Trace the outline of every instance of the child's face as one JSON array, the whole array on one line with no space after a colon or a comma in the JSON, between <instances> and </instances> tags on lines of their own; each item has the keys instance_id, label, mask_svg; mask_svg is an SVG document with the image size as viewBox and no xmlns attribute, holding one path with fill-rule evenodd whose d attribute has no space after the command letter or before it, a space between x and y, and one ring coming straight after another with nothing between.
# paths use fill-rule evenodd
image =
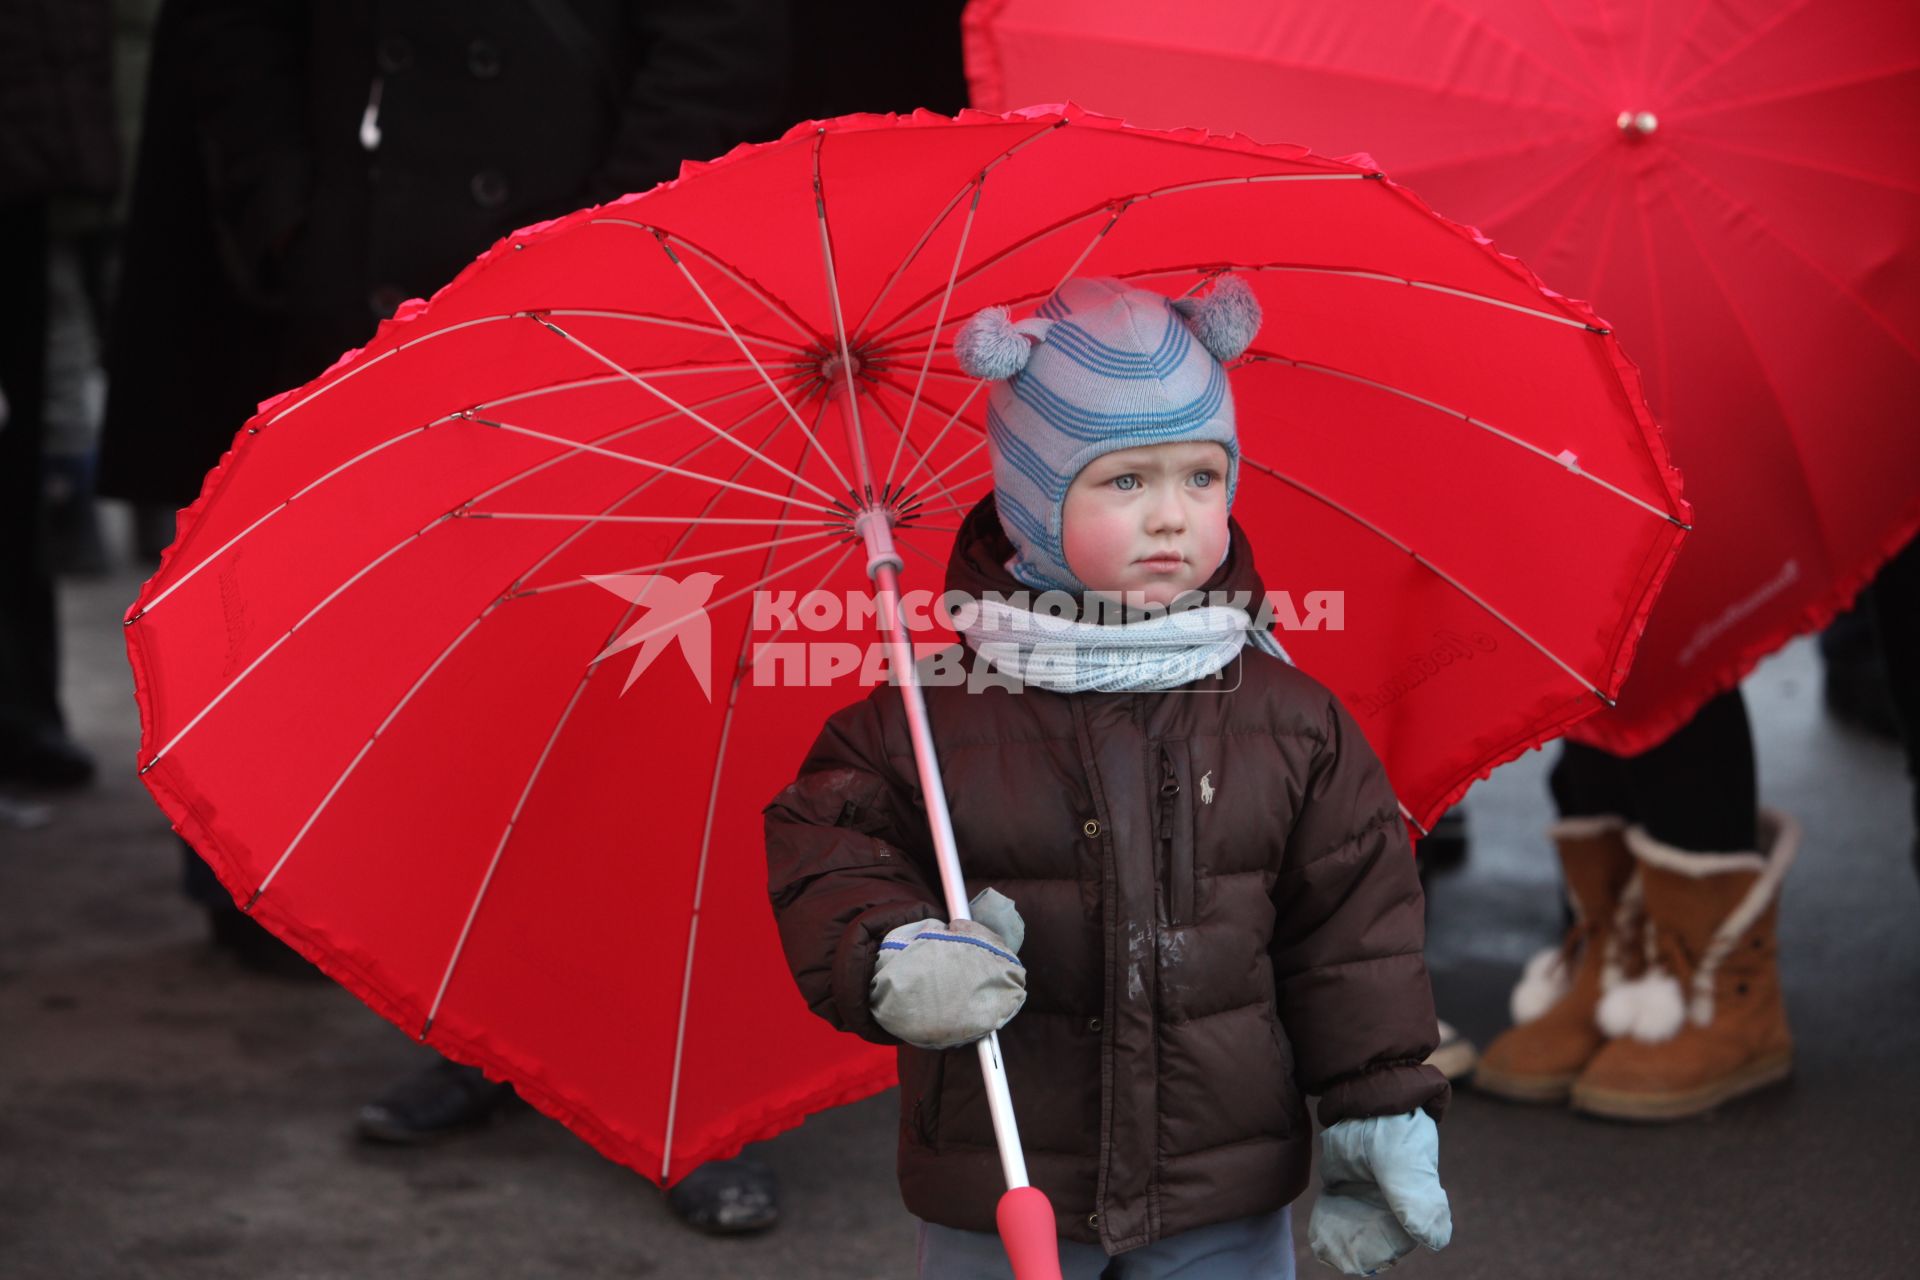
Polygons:
<instances>
[{"instance_id":1,"label":"child's face","mask_svg":"<svg viewBox=\"0 0 1920 1280\"><path fill-rule=\"evenodd\" d=\"M1218 567L1229 541L1226 480L1227 454L1221 445L1208 442L1180 442L1132 448L1102 455L1074 478L1063 504L1063 547L1068 568L1092 591L1137 603L1164 605L1205 583Z\"/></svg>"}]
</instances>

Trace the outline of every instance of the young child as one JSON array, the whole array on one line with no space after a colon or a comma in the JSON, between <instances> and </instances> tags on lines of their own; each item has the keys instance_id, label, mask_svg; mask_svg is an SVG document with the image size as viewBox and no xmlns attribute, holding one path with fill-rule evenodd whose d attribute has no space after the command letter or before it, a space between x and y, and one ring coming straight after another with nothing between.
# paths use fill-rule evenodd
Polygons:
<instances>
[{"instance_id":1,"label":"young child","mask_svg":"<svg viewBox=\"0 0 1920 1280\"><path fill-rule=\"evenodd\" d=\"M1068 624L1001 606L968 621L962 664L987 663L1017 680L931 684L924 693L976 920L946 923L901 695L889 684L829 719L794 781L765 810L771 895L790 966L811 1008L838 1028L899 1049L901 1193L920 1225L922 1278L1010 1276L993 1225L1003 1178L974 1051L950 1052L997 1029L1032 1182L1052 1199L1067 1277L1287 1278L1295 1274L1288 1207L1308 1182L1312 1136L1302 1094L1320 1096L1324 1187L1309 1229L1314 1255L1350 1274L1370 1274L1451 1236L1450 1210L1437 1176L1437 1129L1449 1086L1425 1060L1437 1029L1423 956L1422 894L1396 800L1379 762L1344 707L1239 611L1221 606L1168 615L1140 608ZM1178 302L1110 280L1070 280L1028 321L991 308L965 326L955 348L969 374L994 379L987 415L996 492L970 513L955 542L946 587L979 600L1066 590L1088 605L1193 603L1195 591L1265 596L1243 531L1229 519L1239 459L1226 362L1245 350L1260 322L1252 290L1229 275L1204 299Z\"/></svg>"}]
</instances>

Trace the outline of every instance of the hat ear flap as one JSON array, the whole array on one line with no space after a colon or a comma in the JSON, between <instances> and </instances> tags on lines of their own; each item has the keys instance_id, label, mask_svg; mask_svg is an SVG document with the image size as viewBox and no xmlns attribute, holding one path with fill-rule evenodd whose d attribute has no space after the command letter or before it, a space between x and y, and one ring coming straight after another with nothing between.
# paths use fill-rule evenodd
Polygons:
<instances>
[{"instance_id":1,"label":"hat ear flap","mask_svg":"<svg viewBox=\"0 0 1920 1280\"><path fill-rule=\"evenodd\" d=\"M1013 323L1009 308L997 306L984 309L965 324L954 338L954 355L962 370L972 377L995 381L1010 378L1025 368L1035 344L1043 340L1054 322L1036 318Z\"/></svg>"},{"instance_id":2,"label":"hat ear flap","mask_svg":"<svg viewBox=\"0 0 1920 1280\"><path fill-rule=\"evenodd\" d=\"M1185 319L1199 341L1218 361L1227 362L1244 353L1257 334L1262 322L1262 308L1252 289L1244 279L1236 275L1221 275L1206 296L1178 300L1172 304Z\"/></svg>"}]
</instances>

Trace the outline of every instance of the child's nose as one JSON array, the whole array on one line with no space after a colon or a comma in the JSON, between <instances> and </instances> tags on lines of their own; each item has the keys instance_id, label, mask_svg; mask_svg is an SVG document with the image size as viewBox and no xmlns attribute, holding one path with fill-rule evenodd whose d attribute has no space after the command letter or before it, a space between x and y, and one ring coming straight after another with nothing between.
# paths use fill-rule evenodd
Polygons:
<instances>
[{"instance_id":1,"label":"child's nose","mask_svg":"<svg viewBox=\"0 0 1920 1280\"><path fill-rule=\"evenodd\" d=\"M1159 488L1149 511L1148 522L1149 531L1178 533L1184 530L1186 519L1186 509L1176 488L1169 486Z\"/></svg>"}]
</instances>

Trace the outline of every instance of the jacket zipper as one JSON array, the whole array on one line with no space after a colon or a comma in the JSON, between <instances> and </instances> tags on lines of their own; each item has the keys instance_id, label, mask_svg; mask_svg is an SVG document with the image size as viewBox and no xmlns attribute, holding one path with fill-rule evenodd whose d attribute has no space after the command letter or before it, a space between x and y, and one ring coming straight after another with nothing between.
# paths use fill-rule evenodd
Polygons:
<instances>
[{"instance_id":1,"label":"jacket zipper","mask_svg":"<svg viewBox=\"0 0 1920 1280\"><path fill-rule=\"evenodd\" d=\"M1174 827L1178 796L1180 788L1170 752L1163 745L1160 749L1161 777L1159 792L1159 835L1161 862L1166 874L1166 910L1169 925L1181 923L1178 914L1179 887L1176 883L1177 872L1174 853Z\"/></svg>"}]
</instances>

